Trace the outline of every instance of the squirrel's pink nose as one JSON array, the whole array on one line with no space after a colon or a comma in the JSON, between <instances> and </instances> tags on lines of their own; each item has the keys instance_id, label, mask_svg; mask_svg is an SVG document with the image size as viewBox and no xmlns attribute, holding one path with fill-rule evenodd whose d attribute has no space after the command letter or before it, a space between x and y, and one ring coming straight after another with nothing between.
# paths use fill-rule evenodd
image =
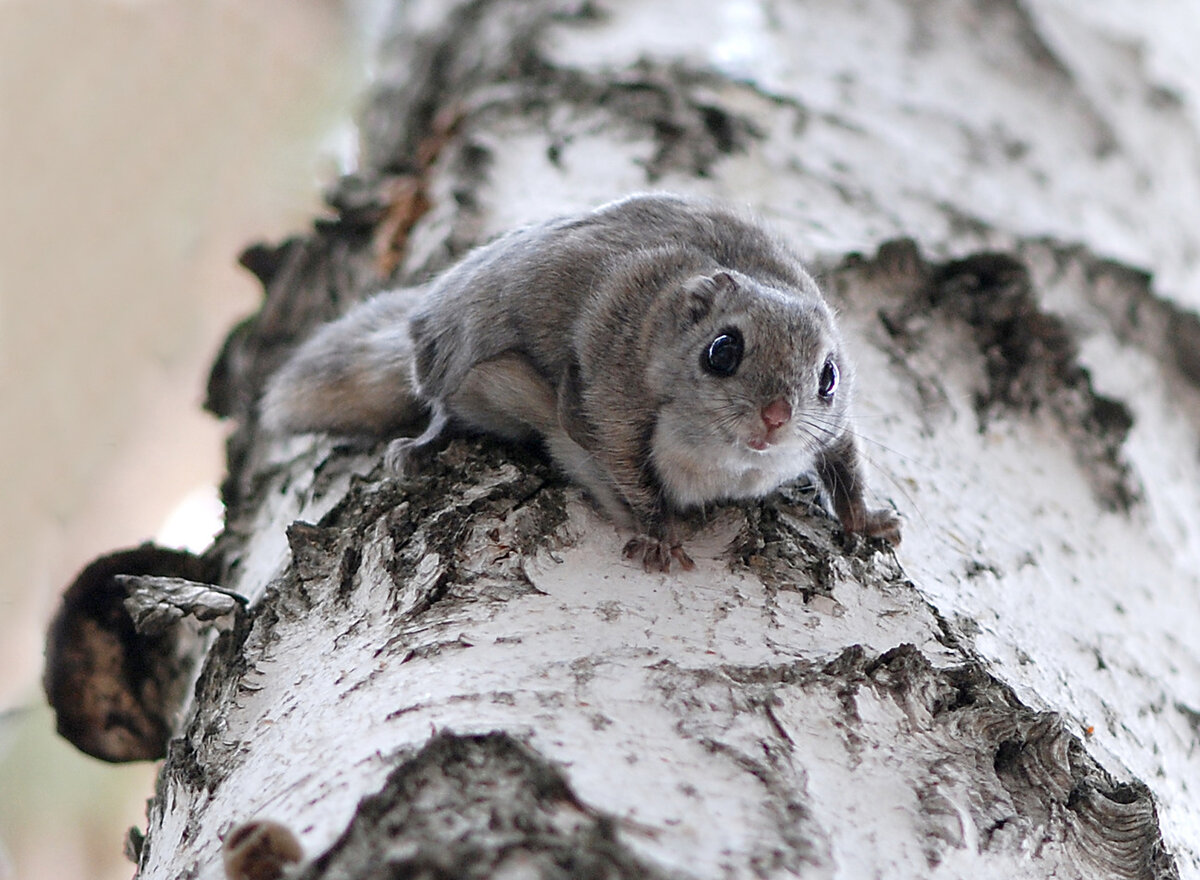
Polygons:
<instances>
[{"instance_id":1,"label":"squirrel's pink nose","mask_svg":"<svg viewBox=\"0 0 1200 880\"><path fill-rule=\"evenodd\" d=\"M779 398L763 407L761 414L762 421L769 430L774 430L786 424L792 416L792 409L790 403L783 398Z\"/></svg>"}]
</instances>

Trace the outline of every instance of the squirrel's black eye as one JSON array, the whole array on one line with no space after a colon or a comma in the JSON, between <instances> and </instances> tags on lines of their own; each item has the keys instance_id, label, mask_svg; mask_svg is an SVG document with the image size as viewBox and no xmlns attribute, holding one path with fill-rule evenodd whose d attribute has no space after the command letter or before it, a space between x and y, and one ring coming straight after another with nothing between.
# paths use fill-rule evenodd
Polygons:
<instances>
[{"instance_id":1,"label":"squirrel's black eye","mask_svg":"<svg viewBox=\"0 0 1200 880\"><path fill-rule=\"evenodd\" d=\"M832 359L827 359L822 369L819 381L818 393L821 398L828 400L832 398L838 385L839 377L839 373L836 365Z\"/></svg>"},{"instance_id":2,"label":"squirrel's black eye","mask_svg":"<svg viewBox=\"0 0 1200 880\"><path fill-rule=\"evenodd\" d=\"M702 357L702 365L707 371L719 376L726 377L734 374L741 362L744 348L743 341L741 334L736 328L726 328L709 343Z\"/></svg>"}]
</instances>

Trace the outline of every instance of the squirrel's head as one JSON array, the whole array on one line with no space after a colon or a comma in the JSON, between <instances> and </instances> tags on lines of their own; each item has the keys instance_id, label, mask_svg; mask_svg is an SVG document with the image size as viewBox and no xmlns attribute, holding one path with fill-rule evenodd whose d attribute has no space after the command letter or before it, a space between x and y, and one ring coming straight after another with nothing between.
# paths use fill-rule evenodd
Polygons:
<instances>
[{"instance_id":1,"label":"squirrel's head","mask_svg":"<svg viewBox=\"0 0 1200 880\"><path fill-rule=\"evenodd\" d=\"M651 392L660 400L658 443L683 444L714 467L788 469L793 477L804 469L805 463L845 432L852 376L833 315L812 280L805 275L802 286L771 286L730 270L721 269L685 280L676 293L671 316L677 325L650 357L648 375Z\"/></svg>"}]
</instances>

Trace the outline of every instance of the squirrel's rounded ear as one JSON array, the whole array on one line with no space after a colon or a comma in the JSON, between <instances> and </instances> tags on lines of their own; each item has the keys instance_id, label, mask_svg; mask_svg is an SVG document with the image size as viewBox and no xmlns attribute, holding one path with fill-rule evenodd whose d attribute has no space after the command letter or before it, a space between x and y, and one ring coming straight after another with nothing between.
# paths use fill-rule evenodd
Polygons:
<instances>
[{"instance_id":1,"label":"squirrel's rounded ear","mask_svg":"<svg viewBox=\"0 0 1200 880\"><path fill-rule=\"evenodd\" d=\"M711 310L716 299L722 295L726 295L737 287L737 282L728 271L720 270L708 275L696 276L683 285L686 292L686 319L693 324L705 317Z\"/></svg>"}]
</instances>

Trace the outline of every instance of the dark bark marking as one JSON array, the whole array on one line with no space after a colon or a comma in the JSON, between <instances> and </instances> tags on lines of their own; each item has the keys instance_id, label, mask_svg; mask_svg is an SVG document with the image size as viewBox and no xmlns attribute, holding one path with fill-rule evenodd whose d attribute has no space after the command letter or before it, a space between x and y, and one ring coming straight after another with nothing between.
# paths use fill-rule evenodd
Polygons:
<instances>
[{"instance_id":1,"label":"dark bark marking","mask_svg":"<svg viewBox=\"0 0 1200 880\"><path fill-rule=\"evenodd\" d=\"M988 251L938 264L926 263L911 240L884 243L873 260L850 259L841 271L862 271L893 288L894 304L880 309L880 320L896 345L905 353L919 349L930 330L928 318L934 313L962 326L970 333L984 361L985 387L976 394L975 409L982 430L996 413L1007 411L1032 415L1047 410L1056 417L1102 504L1112 511L1129 512L1140 502L1142 491L1123 456L1122 446L1133 424L1133 414L1125 404L1096 392L1089 371L1078 362L1078 347L1066 322L1040 307L1029 269L1016 255Z\"/></svg>"},{"instance_id":2,"label":"dark bark marking","mask_svg":"<svg viewBox=\"0 0 1200 880\"><path fill-rule=\"evenodd\" d=\"M639 859L620 839L617 820L593 810L578 800L561 770L506 732L477 735L439 734L414 754L406 756L376 793L361 800L353 820L337 841L296 876L300 880L330 877L386 878L414 876L466 880L488 878L519 862L525 873L545 877L654 878L666 877Z\"/></svg>"}]
</instances>

